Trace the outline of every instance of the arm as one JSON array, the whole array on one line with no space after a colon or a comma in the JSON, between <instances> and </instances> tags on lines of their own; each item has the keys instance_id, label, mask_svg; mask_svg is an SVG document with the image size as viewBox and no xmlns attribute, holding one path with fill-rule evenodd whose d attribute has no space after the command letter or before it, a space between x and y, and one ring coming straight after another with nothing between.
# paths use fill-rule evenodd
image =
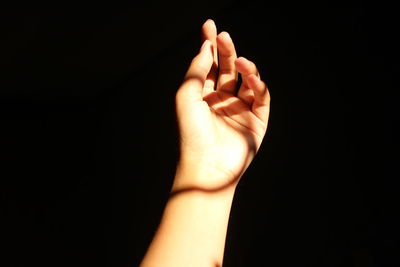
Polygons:
<instances>
[{"instance_id":1,"label":"arm","mask_svg":"<svg viewBox=\"0 0 400 267\"><path fill-rule=\"evenodd\" d=\"M176 108L180 137L180 158L171 192L171 196L167 204L158 230L142 262L140 267L222 266L225 242L230 210L236 186L259 148L267 128L270 97L265 83L261 81L254 63L243 58L237 58L235 48L229 34L223 32L218 35L214 22L209 19L203 26L203 45L198 55L194 58L176 95ZM235 91L239 72L242 76L242 83L238 91ZM215 72L219 68L218 78Z\"/></svg>"}]
</instances>

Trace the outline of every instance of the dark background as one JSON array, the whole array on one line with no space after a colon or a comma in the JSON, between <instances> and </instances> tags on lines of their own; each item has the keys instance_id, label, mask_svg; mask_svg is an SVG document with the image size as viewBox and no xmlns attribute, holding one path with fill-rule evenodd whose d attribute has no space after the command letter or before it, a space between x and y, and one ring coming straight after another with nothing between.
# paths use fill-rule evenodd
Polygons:
<instances>
[{"instance_id":1,"label":"dark background","mask_svg":"<svg viewBox=\"0 0 400 267\"><path fill-rule=\"evenodd\" d=\"M2 218L1 222L2 266L136 266L145 252L159 221L173 178L177 154L177 141L174 113L174 95L190 61L200 47L200 27L207 18L214 18L219 29L228 31L234 40L239 54L254 60L270 89L272 98L269 130L259 153L239 184L233 205L226 247L225 266L400 266L397 155L397 99L394 92L398 87L398 12L394 7L380 2L355 1L340 5L307 3L298 4L227 0L223 1L150 3L141 6L109 4L86 7L72 4L45 9L31 8L3 9L1 39L0 137Z\"/></svg>"}]
</instances>

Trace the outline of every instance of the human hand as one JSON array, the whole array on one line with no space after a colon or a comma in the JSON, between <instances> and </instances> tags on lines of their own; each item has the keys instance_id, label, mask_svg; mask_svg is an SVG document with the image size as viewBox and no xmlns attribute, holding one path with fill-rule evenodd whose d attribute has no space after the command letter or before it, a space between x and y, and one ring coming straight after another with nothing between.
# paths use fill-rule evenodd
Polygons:
<instances>
[{"instance_id":1,"label":"human hand","mask_svg":"<svg viewBox=\"0 0 400 267\"><path fill-rule=\"evenodd\" d=\"M266 84L262 81L254 63L242 57L237 58L234 45L228 33L222 31L218 36L215 24L211 19L203 24L202 33L204 42L198 55L193 59L187 72L185 78L176 95L176 108L180 138L180 158L177 172L185 175L177 175L175 183L175 190L193 186L207 190L215 189L230 185L236 185L258 150L266 132L270 107L270 96ZM236 93L238 73L242 76L242 83Z\"/></svg>"}]
</instances>

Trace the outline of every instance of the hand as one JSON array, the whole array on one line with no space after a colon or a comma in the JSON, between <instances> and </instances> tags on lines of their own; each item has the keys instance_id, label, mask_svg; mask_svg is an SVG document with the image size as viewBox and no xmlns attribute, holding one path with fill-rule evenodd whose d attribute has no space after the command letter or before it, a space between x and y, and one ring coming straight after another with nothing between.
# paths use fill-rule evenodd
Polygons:
<instances>
[{"instance_id":1,"label":"hand","mask_svg":"<svg viewBox=\"0 0 400 267\"><path fill-rule=\"evenodd\" d=\"M210 190L232 184L236 185L242 175L254 157L260 146L266 132L270 107L270 96L266 84L260 80L260 76L254 63L242 57L238 58L232 40L227 32L221 32L217 37L217 30L213 20L207 20L202 27L203 44L198 55L193 59L183 82L176 95L176 108L180 137L180 158L178 166L178 172L185 172L177 183L181 189L186 186L197 187ZM242 83L236 93L238 73L242 76ZM217 72L219 67L218 78Z\"/></svg>"}]
</instances>

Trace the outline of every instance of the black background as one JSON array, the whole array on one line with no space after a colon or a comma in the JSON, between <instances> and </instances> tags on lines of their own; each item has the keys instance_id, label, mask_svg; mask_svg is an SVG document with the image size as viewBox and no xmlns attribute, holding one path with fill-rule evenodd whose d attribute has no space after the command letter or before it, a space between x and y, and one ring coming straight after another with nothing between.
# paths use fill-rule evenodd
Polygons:
<instances>
[{"instance_id":1,"label":"black background","mask_svg":"<svg viewBox=\"0 0 400 267\"><path fill-rule=\"evenodd\" d=\"M2 72L0 98L1 200L4 205L1 222L2 266L136 266L140 262L158 224L173 178L177 154L177 141L174 112L174 96L190 61L200 47L200 27L207 18L214 18L219 29L228 31L234 40L239 54L254 61L270 88L272 98L269 130L259 153L239 184L232 209L225 255L225 266L400 266L397 150L397 99L394 92L398 84L398 15L394 6L364 1L347 2L341 5L306 3L235 1L220 1L149 3L141 6L109 4L86 7L73 4L48 8L22 8L2 10L1 57Z\"/></svg>"}]
</instances>

